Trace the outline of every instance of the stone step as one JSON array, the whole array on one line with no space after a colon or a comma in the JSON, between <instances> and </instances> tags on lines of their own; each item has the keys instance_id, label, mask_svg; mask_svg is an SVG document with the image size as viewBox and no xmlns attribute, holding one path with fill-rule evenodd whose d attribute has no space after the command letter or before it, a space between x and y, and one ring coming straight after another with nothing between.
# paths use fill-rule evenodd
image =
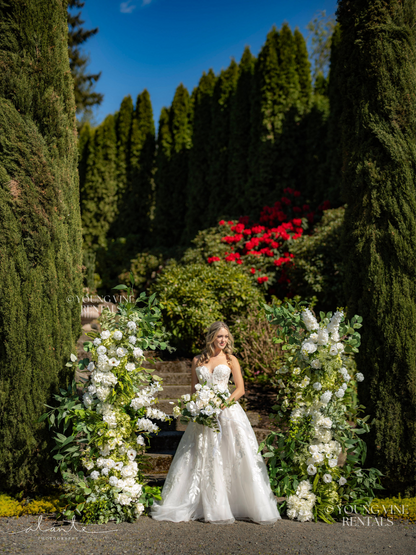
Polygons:
<instances>
[{"instance_id":1,"label":"stone step","mask_svg":"<svg viewBox=\"0 0 416 555\"><path fill-rule=\"evenodd\" d=\"M158 453L150 453L145 456L147 460L149 468L148 473L151 474L165 474L168 472L171 462L173 458L174 453L173 451L170 453L166 453L162 454Z\"/></svg>"},{"instance_id":2,"label":"stone step","mask_svg":"<svg viewBox=\"0 0 416 555\"><path fill-rule=\"evenodd\" d=\"M148 453L164 453L176 450L182 437L184 432L174 430L176 431L161 431L157 434L152 434L150 441L151 446Z\"/></svg>"},{"instance_id":3,"label":"stone step","mask_svg":"<svg viewBox=\"0 0 416 555\"><path fill-rule=\"evenodd\" d=\"M154 369L158 373L187 373L191 374L191 361L154 361L148 360L143 363L143 367L148 368Z\"/></svg>"},{"instance_id":4,"label":"stone step","mask_svg":"<svg viewBox=\"0 0 416 555\"><path fill-rule=\"evenodd\" d=\"M191 388L187 385L169 385L163 384L163 391L157 392L157 399L163 399L176 400L185 394L190 393Z\"/></svg>"},{"instance_id":5,"label":"stone step","mask_svg":"<svg viewBox=\"0 0 416 555\"><path fill-rule=\"evenodd\" d=\"M159 377L163 379L163 385L178 385L182 384L188 387L190 393L191 379L191 372L182 373L178 373L170 372L172 373L160 372L155 372Z\"/></svg>"}]
</instances>

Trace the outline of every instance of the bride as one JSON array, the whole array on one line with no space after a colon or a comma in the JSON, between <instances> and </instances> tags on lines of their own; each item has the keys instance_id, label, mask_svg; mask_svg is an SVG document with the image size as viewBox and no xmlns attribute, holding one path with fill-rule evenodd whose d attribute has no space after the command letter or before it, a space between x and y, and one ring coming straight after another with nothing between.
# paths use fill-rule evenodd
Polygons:
<instances>
[{"instance_id":1,"label":"bride","mask_svg":"<svg viewBox=\"0 0 416 555\"><path fill-rule=\"evenodd\" d=\"M224 406L219 419L221 430L220 434L209 427L189 421L171 465L162 492L162 499L160 503L155 502L151 509L151 515L154 519L178 522L198 519L217 524L231 524L237 519L250 520L260 524L273 524L280 518L275 499L271 490L266 467L263 458L258 452L258 445L255 434L245 413L238 402L229 406ZM243 378L238 360L232 355L233 347L233 338L227 325L222 322L215 322L210 326L206 339L206 346L202 354L193 359L192 368L192 394L197 383L206 383L210 386L217 384L227 388L231 372L237 389L229 397L237 401L245 393Z\"/></svg>"}]
</instances>

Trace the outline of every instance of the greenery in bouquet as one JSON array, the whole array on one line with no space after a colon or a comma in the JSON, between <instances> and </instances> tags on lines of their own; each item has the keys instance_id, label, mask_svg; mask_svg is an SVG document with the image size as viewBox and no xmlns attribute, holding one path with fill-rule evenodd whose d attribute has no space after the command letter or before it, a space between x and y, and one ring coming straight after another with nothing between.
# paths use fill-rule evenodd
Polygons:
<instances>
[{"instance_id":1,"label":"greenery in bouquet","mask_svg":"<svg viewBox=\"0 0 416 555\"><path fill-rule=\"evenodd\" d=\"M183 395L178 401L177 405L173 407L173 414L176 418L181 417L185 422L192 421L211 428L217 432L220 432L218 417L224 407L229 407L236 403L233 399L229 401L230 393L228 389L224 388L219 385L215 385L211 387L205 383L202 385L197 383L195 387L196 391L193 395L187 394Z\"/></svg>"},{"instance_id":2,"label":"greenery in bouquet","mask_svg":"<svg viewBox=\"0 0 416 555\"><path fill-rule=\"evenodd\" d=\"M266 307L269 319L276 327L277 333L275 341L283 351L283 364L277 372L279 389L278 401L274 408L281 427L286 426L286 433L272 432L261 445L267 447L268 468L272 487L278 496L286 496L287 513L290 518L305 521L313 518L331 522L340 514L344 504L353 504L358 512L365 512L365 508L375 496L374 490L382 488L380 480L381 473L376 469L362 469L366 456L366 444L359 436L369 430L368 416L362 418L358 416L364 407L357 405L356 382L364 379L363 374L356 371L353 357L360 345L361 316L354 316L350 322L346 321L342 310L327 314L320 312L320 323L310 310L301 306L306 302Z\"/></svg>"},{"instance_id":3,"label":"greenery in bouquet","mask_svg":"<svg viewBox=\"0 0 416 555\"><path fill-rule=\"evenodd\" d=\"M59 405L41 416L40 420L47 419L50 429L55 430L56 472L61 471L65 493L62 497L66 504L61 514L62 518L81 517L84 522L133 521L153 502L153 497L159 498L158 489L147 486L143 471L146 465L145 451L151 434L160 431L154 420L168 420L167 415L155 407L157 392L162 390L162 380L149 369L143 367L145 349L172 349L167 345L165 329L160 325L161 315L154 294L149 299L143 292L135 302L131 302L134 280L130 289L123 284L114 289L126 290L126 301L119 304L116 314L105 308L100 317L101 332L88 332L91 341L84 343L84 348L92 354L91 362L87 359L78 362L74 354L67 365L90 370L90 376L83 388L82 402L78 396L75 380L68 389L55 397Z\"/></svg>"}]
</instances>

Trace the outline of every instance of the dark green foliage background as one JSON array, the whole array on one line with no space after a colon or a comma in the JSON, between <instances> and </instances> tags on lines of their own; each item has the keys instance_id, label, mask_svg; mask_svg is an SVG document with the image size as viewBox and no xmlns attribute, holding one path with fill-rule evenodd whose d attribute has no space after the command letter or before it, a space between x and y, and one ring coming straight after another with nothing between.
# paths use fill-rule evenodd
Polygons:
<instances>
[{"instance_id":1,"label":"dark green foliage background","mask_svg":"<svg viewBox=\"0 0 416 555\"><path fill-rule=\"evenodd\" d=\"M345 288L349 313L362 315L365 333L357 360L358 367L367 377L358 390L361 400L375 420L372 433L367 439L370 455L369 465L373 464L386 473L389 483L402 490L407 486L414 496L416 469L416 244L416 195L415 178L416 156L416 51L415 44L416 4L414 0L359 0L353 3L343 0L339 4L338 18L343 32L337 55L338 88L343 91L341 111L344 194L348 204L345 216L345 237L344 241L346 277Z\"/></svg>"},{"instance_id":2,"label":"dark green foliage background","mask_svg":"<svg viewBox=\"0 0 416 555\"><path fill-rule=\"evenodd\" d=\"M0 2L0 166L0 219L1 223L0 250L0 482L3 489L32 485L51 469L45 461L49 460L48 434L44 425L35 423L45 404L60 385L66 384L71 376L65 364L80 334L80 303L67 301L81 295L81 234L77 164L77 150L73 85L68 58L66 1L18 0L7 2Z\"/></svg>"}]
</instances>

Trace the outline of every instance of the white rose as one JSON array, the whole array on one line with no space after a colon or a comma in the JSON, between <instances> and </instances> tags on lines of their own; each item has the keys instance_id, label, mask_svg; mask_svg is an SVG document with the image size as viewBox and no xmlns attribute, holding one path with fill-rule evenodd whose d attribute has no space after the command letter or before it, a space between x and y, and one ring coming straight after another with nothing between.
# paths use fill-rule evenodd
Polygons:
<instances>
[{"instance_id":1,"label":"white rose","mask_svg":"<svg viewBox=\"0 0 416 555\"><path fill-rule=\"evenodd\" d=\"M315 369L319 369L323 366L322 365L320 361L321 360L315 359L311 361L311 367Z\"/></svg>"},{"instance_id":2,"label":"white rose","mask_svg":"<svg viewBox=\"0 0 416 555\"><path fill-rule=\"evenodd\" d=\"M335 393L336 397L341 398L345 395L345 390L342 388L338 389Z\"/></svg>"},{"instance_id":3,"label":"white rose","mask_svg":"<svg viewBox=\"0 0 416 555\"><path fill-rule=\"evenodd\" d=\"M294 368L292 373L295 375L297 375L301 373L301 369L299 367L295 367L297 368Z\"/></svg>"},{"instance_id":4,"label":"white rose","mask_svg":"<svg viewBox=\"0 0 416 555\"><path fill-rule=\"evenodd\" d=\"M100 345L97 349L97 353L100 355L102 355L106 353L107 351L106 347L104 345Z\"/></svg>"},{"instance_id":5,"label":"white rose","mask_svg":"<svg viewBox=\"0 0 416 555\"><path fill-rule=\"evenodd\" d=\"M343 383L341 386L342 389L346 390L348 386L347 385L346 383Z\"/></svg>"},{"instance_id":6,"label":"white rose","mask_svg":"<svg viewBox=\"0 0 416 555\"><path fill-rule=\"evenodd\" d=\"M130 372L134 370L135 368L135 364L133 363L127 363L125 366L126 370Z\"/></svg>"},{"instance_id":7,"label":"white rose","mask_svg":"<svg viewBox=\"0 0 416 555\"><path fill-rule=\"evenodd\" d=\"M139 358L143 357L143 353L142 349L136 347L136 348L133 349L133 355L135 358Z\"/></svg>"},{"instance_id":8,"label":"white rose","mask_svg":"<svg viewBox=\"0 0 416 555\"><path fill-rule=\"evenodd\" d=\"M109 472L109 468L106 467L101 470L102 475L103 475L107 476Z\"/></svg>"},{"instance_id":9,"label":"white rose","mask_svg":"<svg viewBox=\"0 0 416 555\"><path fill-rule=\"evenodd\" d=\"M342 343L338 342L337 344L336 342L336 346L337 350L339 353L344 351L344 345Z\"/></svg>"},{"instance_id":10,"label":"white rose","mask_svg":"<svg viewBox=\"0 0 416 555\"><path fill-rule=\"evenodd\" d=\"M126 355L128 351L123 347L118 347L116 351L117 356L121 358L125 356Z\"/></svg>"},{"instance_id":11,"label":"white rose","mask_svg":"<svg viewBox=\"0 0 416 555\"><path fill-rule=\"evenodd\" d=\"M120 469L122 469L124 465L122 461L119 461L114 464L114 469L120 471L122 470Z\"/></svg>"},{"instance_id":12,"label":"white rose","mask_svg":"<svg viewBox=\"0 0 416 555\"><path fill-rule=\"evenodd\" d=\"M328 461L328 465L332 468L336 467L338 463L338 460L334 458Z\"/></svg>"},{"instance_id":13,"label":"white rose","mask_svg":"<svg viewBox=\"0 0 416 555\"><path fill-rule=\"evenodd\" d=\"M117 367L120 363L120 361L114 357L112 358L108 361L108 364L112 367Z\"/></svg>"},{"instance_id":14,"label":"white rose","mask_svg":"<svg viewBox=\"0 0 416 555\"><path fill-rule=\"evenodd\" d=\"M97 337L97 338L94 339L93 344L93 345L98 347L101 343L101 339Z\"/></svg>"},{"instance_id":15,"label":"white rose","mask_svg":"<svg viewBox=\"0 0 416 555\"><path fill-rule=\"evenodd\" d=\"M114 487L117 487L119 480L116 476L111 476L109 479L109 484Z\"/></svg>"},{"instance_id":16,"label":"white rose","mask_svg":"<svg viewBox=\"0 0 416 555\"><path fill-rule=\"evenodd\" d=\"M317 349L317 347L315 343L311 342L305 342L302 347L302 352L306 354L310 354L314 353Z\"/></svg>"},{"instance_id":17,"label":"white rose","mask_svg":"<svg viewBox=\"0 0 416 555\"><path fill-rule=\"evenodd\" d=\"M128 338L129 344L130 342L133 346L136 343L137 339L137 337L132 335L133 336L129 336Z\"/></svg>"},{"instance_id":18,"label":"white rose","mask_svg":"<svg viewBox=\"0 0 416 555\"><path fill-rule=\"evenodd\" d=\"M360 373L356 373L355 377L358 382L362 382L364 380L364 376L363 374L359 372Z\"/></svg>"},{"instance_id":19,"label":"white rose","mask_svg":"<svg viewBox=\"0 0 416 555\"><path fill-rule=\"evenodd\" d=\"M327 473L323 475L323 481L326 483L331 483L332 481L332 476L329 474Z\"/></svg>"},{"instance_id":20,"label":"white rose","mask_svg":"<svg viewBox=\"0 0 416 555\"><path fill-rule=\"evenodd\" d=\"M196 384L195 386L195 390L197 391L201 389L203 387L199 384Z\"/></svg>"},{"instance_id":21,"label":"white rose","mask_svg":"<svg viewBox=\"0 0 416 555\"><path fill-rule=\"evenodd\" d=\"M109 330L105 330L101 332L101 335L100 333L102 339L105 340L109 338L111 334Z\"/></svg>"},{"instance_id":22,"label":"white rose","mask_svg":"<svg viewBox=\"0 0 416 555\"><path fill-rule=\"evenodd\" d=\"M127 456L130 461L132 461L136 458L137 452L133 449L129 449L127 452Z\"/></svg>"},{"instance_id":23,"label":"white rose","mask_svg":"<svg viewBox=\"0 0 416 555\"><path fill-rule=\"evenodd\" d=\"M144 436L138 435L137 438L137 444L143 446L145 445L145 441L143 437Z\"/></svg>"},{"instance_id":24,"label":"white rose","mask_svg":"<svg viewBox=\"0 0 416 555\"><path fill-rule=\"evenodd\" d=\"M313 388L318 391L322 389L322 386L320 382L316 382L313 384Z\"/></svg>"},{"instance_id":25,"label":"white rose","mask_svg":"<svg viewBox=\"0 0 416 555\"><path fill-rule=\"evenodd\" d=\"M309 475L315 475L317 473L317 469L314 465L310 464L307 468L307 471Z\"/></svg>"},{"instance_id":26,"label":"white rose","mask_svg":"<svg viewBox=\"0 0 416 555\"><path fill-rule=\"evenodd\" d=\"M344 477L340 477L339 481L338 482L340 486L342 486L346 484L347 482L347 481Z\"/></svg>"},{"instance_id":27,"label":"white rose","mask_svg":"<svg viewBox=\"0 0 416 555\"><path fill-rule=\"evenodd\" d=\"M321 402L325 404L329 403L332 397L332 392L328 390L327 390L321 395L320 400Z\"/></svg>"},{"instance_id":28,"label":"white rose","mask_svg":"<svg viewBox=\"0 0 416 555\"><path fill-rule=\"evenodd\" d=\"M330 348L329 353L334 356L338 354L338 350L336 345L332 345Z\"/></svg>"},{"instance_id":29,"label":"white rose","mask_svg":"<svg viewBox=\"0 0 416 555\"><path fill-rule=\"evenodd\" d=\"M94 471L90 474L90 478L93 480L97 480L99 478L100 474L98 471Z\"/></svg>"},{"instance_id":30,"label":"white rose","mask_svg":"<svg viewBox=\"0 0 416 555\"><path fill-rule=\"evenodd\" d=\"M182 398L185 402L189 402L190 400L190 394L184 394L183 396L182 394Z\"/></svg>"},{"instance_id":31,"label":"white rose","mask_svg":"<svg viewBox=\"0 0 416 555\"><path fill-rule=\"evenodd\" d=\"M136 328L137 327L135 322L134 321L131 321L127 322L127 328L134 331Z\"/></svg>"},{"instance_id":32,"label":"white rose","mask_svg":"<svg viewBox=\"0 0 416 555\"><path fill-rule=\"evenodd\" d=\"M117 330L116 330L113 335L113 338L116 340L121 340L123 335L121 331Z\"/></svg>"}]
</instances>

